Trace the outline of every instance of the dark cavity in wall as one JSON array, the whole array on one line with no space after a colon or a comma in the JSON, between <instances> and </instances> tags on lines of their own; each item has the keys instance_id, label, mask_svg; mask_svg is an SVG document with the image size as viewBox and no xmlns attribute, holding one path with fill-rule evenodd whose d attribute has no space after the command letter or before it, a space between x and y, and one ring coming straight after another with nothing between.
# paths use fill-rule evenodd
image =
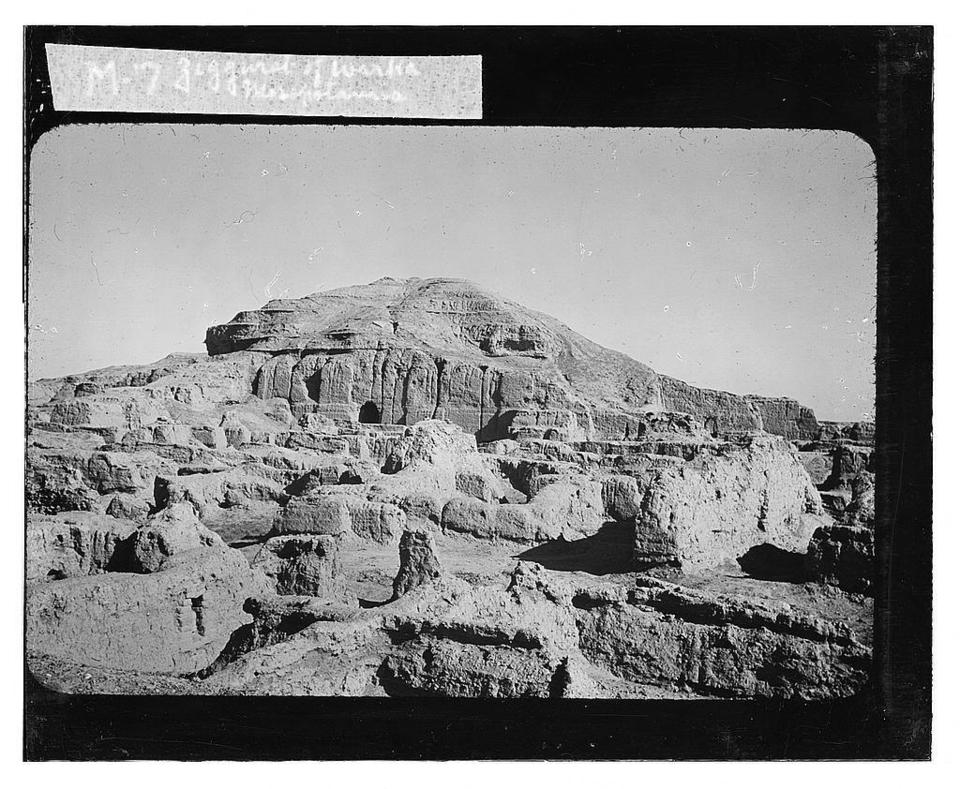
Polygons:
<instances>
[{"instance_id":1,"label":"dark cavity in wall","mask_svg":"<svg viewBox=\"0 0 960 789\"><path fill-rule=\"evenodd\" d=\"M376 424L381 422L381 415L380 410L376 404L371 401L366 401L361 407L359 413L359 422L361 423Z\"/></svg>"},{"instance_id":2,"label":"dark cavity in wall","mask_svg":"<svg viewBox=\"0 0 960 789\"><path fill-rule=\"evenodd\" d=\"M205 628L203 620L203 594L197 597L191 598L191 606L195 616L196 624L196 629L199 635L203 636L205 633Z\"/></svg>"}]
</instances>

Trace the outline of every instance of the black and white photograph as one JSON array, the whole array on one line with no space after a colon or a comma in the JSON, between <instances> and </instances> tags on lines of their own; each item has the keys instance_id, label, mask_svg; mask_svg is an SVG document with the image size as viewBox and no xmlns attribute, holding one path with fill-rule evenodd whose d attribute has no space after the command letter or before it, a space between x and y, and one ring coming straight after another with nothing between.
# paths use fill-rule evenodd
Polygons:
<instances>
[{"instance_id":1,"label":"black and white photograph","mask_svg":"<svg viewBox=\"0 0 960 789\"><path fill-rule=\"evenodd\" d=\"M26 323L24 654L28 685L39 699L113 703L307 704L402 704L407 711L442 701L455 717L481 702L524 703L546 717L577 704L664 705L673 717L726 709L835 709L831 720L855 720L896 677L886 650L897 638L887 555L898 510L882 492L904 461L889 462L890 438L918 428L894 415L878 325L898 320L897 293L878 281L891 215L878 148L850 127L752 123L641 122L529 117L522 124L485 114L502 86L490 72L497 55L468 47L440 54L483 56L483 111L450 101L436 114L390 121L390 103L433 101L445 71L431 83L429 55L328 59L330 78L359 79L360 88L289 88L300 59L247 68L227 62L229 51L258 52L256 36L218 41L219 60L197 51L169 75L197 101L236 78L239 97L270 110L141 109L94 105L151 76L146 95L165 91L163 61L84 60L73 87L56 61L98 37L40 27L32 51L46 53L54 103L71 90L86 102L32 134L26 155L25 299ZM299 107L335 105L334 112L284 122L287 97ZM469 93L471 60L456 60L456 89ZM404 99L404 80L427 80L430 90ZM849 753L874 753L852 733ZM904 28L923 47L927 29ZM352 119L349 103L375 108ZM915 302L916 332L929 331ZM783 103L799 89L784 79ZM561 39L576 52L572 28Z\"/></svg>"}]
</instances>

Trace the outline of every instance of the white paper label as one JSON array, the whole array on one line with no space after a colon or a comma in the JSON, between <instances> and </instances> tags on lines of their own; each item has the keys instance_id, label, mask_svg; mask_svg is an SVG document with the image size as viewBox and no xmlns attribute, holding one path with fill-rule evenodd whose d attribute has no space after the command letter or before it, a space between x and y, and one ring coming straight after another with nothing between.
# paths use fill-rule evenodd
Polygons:
<instances>
[{"instance_id":1,"label":"white paper label","mask_svg":"<svg viewBox=\"0 0 960 789\"><path fill-rule=\"evenodd\" d=\"M184 51L46 44L54 108L62 111L364 117L391 118L482 119L482 56L366 56L286 55Z\"/></svg>"}]
</instances>

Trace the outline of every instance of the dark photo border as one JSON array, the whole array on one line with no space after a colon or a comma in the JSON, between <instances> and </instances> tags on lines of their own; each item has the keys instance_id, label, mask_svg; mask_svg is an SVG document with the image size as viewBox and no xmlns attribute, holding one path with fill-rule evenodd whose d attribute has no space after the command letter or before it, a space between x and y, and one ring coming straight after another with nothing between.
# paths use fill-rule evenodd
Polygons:
<instances>
[{"instance_id":1,"label":"dark photo border","mask_svg":"<svg viewBox=\"0 0 960 789\"><path fill-rule=\"evenodd\" d=\"M859 135L875 151L878 185L876 407L877 551L873 684L855 698L825 702L398 699L223 697L80 696L53 693L34 680L25 666L25 760L219 759L928 759L931 739L932 491L932 27L319 27L27 27L24 36L24 200L27 205L31 148L45 131L67 124L102 123L343 124L729 127L844 130ZM483 55L483 120L451 121L54 112L44 49L47 43L288 54ZM29 216L24 217L24 287L25 302Z\"/></svg>"}]
</instances>

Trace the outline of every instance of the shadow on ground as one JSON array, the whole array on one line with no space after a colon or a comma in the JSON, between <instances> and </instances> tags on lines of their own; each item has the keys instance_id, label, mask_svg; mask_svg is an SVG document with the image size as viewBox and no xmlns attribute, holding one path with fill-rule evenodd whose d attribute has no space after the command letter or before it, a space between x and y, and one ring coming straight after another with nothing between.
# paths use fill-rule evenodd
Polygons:
<instances>
[{"instance_id":1,"label":"shadow on ground","mask_svg":"<svg viewBox=\"0 0 960 789\"><path fill-rule=\"evenodd\" d=\"M267 537L263 534L250 534L234 540L227 544L231 547L237 549L248 547L252 545L260 544L264 542Z\"/></svg>"},{"instance_id":2,"label":"shadow on ground","mask_svg":"<svg viewBox=\"0 0 960 789\"><path fill-rule=\"evenodd\" d=\"M805 554L787 551L770 544L765 543L751 548L736 560L745 574L757 579L772 581L782 581L794 583L801 583L810 580L805 565Z\"/></svg>"},{"instance_id":3,"label":"shadow on ground","mask_svg":"<svg viewBox=\"0 0 960 789\"><path fill-rule=\"evenodd\" d=\"M393 602L393 598L388 598L384 600L371 600L359 597L358 602L359 607L363 609L368 609L381 607Z\"/></svg>"},{"instance_id":4,"label":"shadow on ground","mask_svg":"<svg viewBox=\"0 0 960 789\"><path fill-rule=\"evenodd\" d=\"M536 563L550 570L586 572L595 575L620 574L632 571L633 530L630 524L607 523L594 535L575 541L556 540L532 548L519 554L515 558Z\"/></svg>"}]
</instances>

